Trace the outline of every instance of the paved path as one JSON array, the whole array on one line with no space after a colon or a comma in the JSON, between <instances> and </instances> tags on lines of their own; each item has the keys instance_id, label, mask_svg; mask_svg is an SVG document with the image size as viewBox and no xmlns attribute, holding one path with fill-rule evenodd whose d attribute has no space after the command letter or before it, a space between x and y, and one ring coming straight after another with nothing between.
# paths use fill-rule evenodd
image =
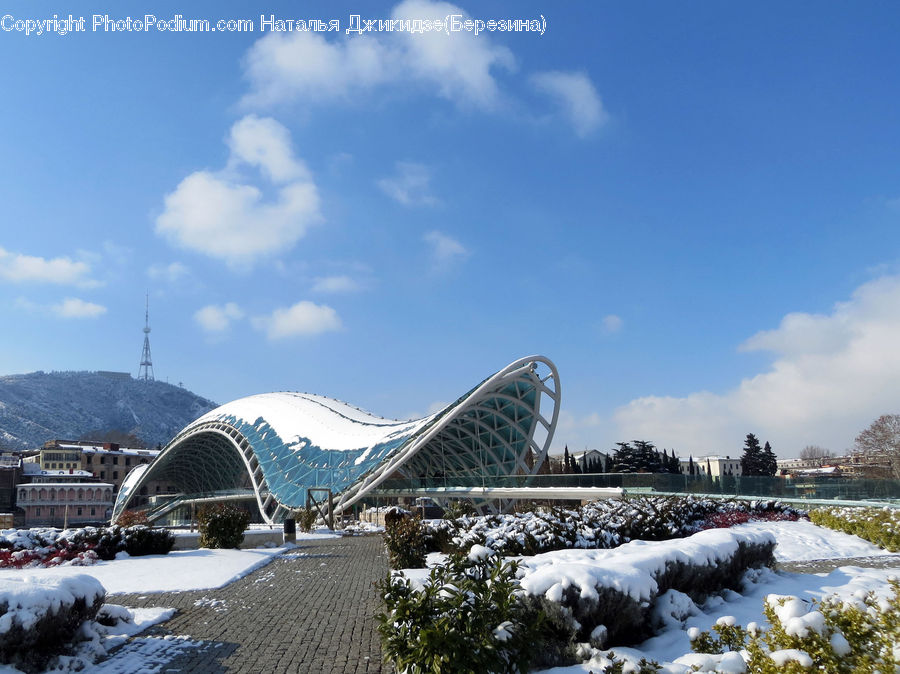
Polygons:
<instances>
[{"instance_id":1,"label":"paved path","mask_svg":"<svg viewBox=\"0 0 900 674\"><path fill-rule=\"evenodd\" d=\"M178 650L180 654L158 671L204 673L271 673L294 672L351 673L390 672L394 670L384 664L373 617L379 608L373 583L387 575L387 562L381 536L358 536L312 541L302 540L299 547L246 577L219 590L142 595L112 595L107 601L132 607L168 606L179 609L177 615L140 636L187 636L203 645ZM114 666L117 655L115 651L107 662ZM127 650L137 645L125 645L120 660Z\"/></svg>"}]
</instances>

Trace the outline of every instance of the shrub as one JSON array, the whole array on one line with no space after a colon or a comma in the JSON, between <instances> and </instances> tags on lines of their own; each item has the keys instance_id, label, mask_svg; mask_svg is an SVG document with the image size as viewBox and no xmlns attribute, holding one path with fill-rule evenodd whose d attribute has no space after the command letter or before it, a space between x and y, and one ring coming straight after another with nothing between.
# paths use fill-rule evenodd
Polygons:
<instances>
[{"instance_id":1,"label":"shrub","mask_svg":"<svg viewBox=\"0 0 900 674\"><path fill-rule=\"evenodd\" d=\"M434 568L422 588L416 590L407 579L394 575L377 585L387 608L376 617L386 659L393 662L397 670L410 673L527 672L540 644L543 622L541 615L529 609L519 600L515 562L505 562L497 555L487 554L469 558L456 554L444 565Z\"/></svg>"},{"instance_id":2,"label":"shrub","mask_svg":"<svg viewBox=\"0 0 900 674\"><path fill-rule=\"evenodd\" d=\"M198 514L199 529L200 535L199 543L201 547L210 548L239 548L250 520L250 516L247 511L225 503L204 507Z\"/></svg>"},{"instance_id":3,"label":"shrub","mask_svg":"<svg viewBox=\"0 0 900 674\"><path fill-rule=\"evenodd\" d=\"M443 519L452 520L466 516L473 516L478 513L470 500L453 500L446 504L444 510Z\"/></svg>"},{"instance_id":4,"label":"shrub","mask_svg":"<svg viewBox=\"0 0 900 674\"><path fill-rule=\"evenodd\" d=\"M137 510L126 510L118 517L115 523L120 527L127 528L138 525L149 526L150 524L145 511Z\"/></svg>"},{"instance_id":5,"label":"shrub","mask_svg":"<svg viewBox=\"0 0 900 674\"><path fill-rule=\"evenodd\" d=\"M713 628L714 636L709 632L691 634L691 645L696 652L716 654L747 649L745 657L749 671L761 674L772 674L814 671L824 671L836 674L872 672L895 672L900 666L900 654L896 647L900 636L900 583L891 581L891 596L880 601L873 593L846 602L834 597L808 603L791 596L768 595L764 610L770 629L762 629L753 622L746 629L734 623L733 617L720 618Z\"/></svg>"},{"instance_id":6,"label":"shrub","mask_svg":"<svg viewBox=\"0 0 900 674\"><path fill-rule=\"evenodd\" d=\"M809 513L809 518L815 524L858 536L892 552L900 551L900 511L887 508L823 508L814 510Z\"/></svg>"},{"instance_id":7,"label":"shrub","mask_svg":"<svg viewBox=\"0 0 900 674\"><path fill-rule=\"evenodd\" d=\"M384 538L388 553L390 566L395 569L408 568L424 568L427 551L425 529L420 519L407 514L401 517L389 519L386 516L386 522Z\"/></svg>"},{"instance_id":8,"label":"shrub","mask_svg":"<svg viewBox=\"0 0 900 674\"><path fill-rule=\"evenodd\" d=\"M0 595L0 619L3 629L0 633L0 662L11 664L26 672L42 672L52 656L63 652L83 623L95 617L105 598L105 590L96 579L85 575L66 578L16 579L3 579Z\"/></svg>"},{"instance_id":9,"label":"shrub","mask_svg":"<svg viewBox=\"0 0 900 674\"><path fill-rule=\"evenodd\" d=\"M298 508L294 513L297 526L302 532L311 532L314 526L317 518L317 511L313 508Z\"/></svg>"},{"instance_id":10,"label":"shrub","mask_svg":"<svg viewBox=\"0 0 900 674\"><path fill-rule=\"evenodd\" d=\"M125 551L132 556L168 554L174 546L175 540L174 534L164 529L154 529L139 525L128 528L124 532L124 541Z\"/></svg>"}]
</instances>

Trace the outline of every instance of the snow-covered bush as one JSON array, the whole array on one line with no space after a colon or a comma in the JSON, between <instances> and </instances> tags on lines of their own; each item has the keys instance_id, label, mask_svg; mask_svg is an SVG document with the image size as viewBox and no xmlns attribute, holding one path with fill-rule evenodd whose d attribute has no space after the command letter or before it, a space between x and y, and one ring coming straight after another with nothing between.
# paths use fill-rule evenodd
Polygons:
<instances>
[{"instance_id":1,"label":"snow-covered bush","mask_svg":"<svg viewBox=\"0 0 900 674\"><path fill-rule=\"evenodd\" d=\"M648 543L637 541L624 545L613 552L585 550L556 551L522 559L519 574L530 605L557 620L568 620L572 643L590 642L595 647L635 644L651 636L660 625L654 618L657 602L664 596L671 602L673 592L697 601L726 589L739 590L746 569L774 565L774 539L767 533L711 530L695 534L683 540Z\"/></svg>"},{"instance_id":2,"label":"snow-covered bush","mask_svg":"<svg viewBox=\"0 0 900 674\"><path fill-rule=\"evenodd\" d=\"M415 589L410 581L396 573L378 586L387 609L376 617L386 659L394 663L398 671L410 673L527 672L544 634L540 613L529 610L521 600L514 562L506 562L489 549L476 547L468 556L452 555L446 564L434 568L422 587Z\"/></svg>"},{"instance_id":3,"label":"snow-covered bush","mask_svg":"<svg viewBox=\"0 0 900 674\"><path fill-rule=\"evenodd\" d=\"M73 565L88 565L100 560L113 560L118 552L126 551L133 556L152 554L167 554L174 544L174 537L168 531L140 526L125 528L115 525L109 527L90 527L62 530L43 528L25 530L13 529L0 531L0 568L27 568L40 566Z\"/></svg>"},{"instance_id":4,"label":"snow-covered bush","mask_svg":"<svg viewBox=\"0 0 900 674\"><path fill-rule=\"evenodd\" d=\"M385 527L384 540L388 552L390 566L395 569L410 568L424 568L427 550L424 526L421 519L408 514L392 518L385 518Z\"/></svg>"},{"instance_id":5,"label":"snow-covered bush","mask_svg":"<svg viewBox=\"0 0 900 674\"><path fill-rule=\"evenodd\" d=\"M837 674L880 672L897 672L900 666L900 584L893 580L891 597L879 600L872 592L845 602L833 596L820 601L807 602L792 596L768 595L763 609L770 626L766 629L752 622L744 629L729 617L720 618L712 629L715 633L695 631L690 637L693 650L712 657L687 656L678 660L685 664L697 666L698 671L717 671L716 667L725 656L733 660L739 654L745 662L746 671L763 674L821 671Z\"/></svg>"},{"instance_id":6,"label":"snow-covered bush","mask_svg":"<svg viewBox=\"0 0 900 674\"><path fill-rule=\"evenodd\" d=\"M155 529L145 526L137 525L124 530L124 541L125 551L131 556L137 556L161 554L168 554L172 549L175 543L175 536L170 531L163 529Z\"/></svg>"},{"instance_id":7,"label":"snow-covered bush","mask_svg":"<svg viewBox=\"0 0 900 674\"><path fill-rule=\"evenodd\" d=\"M105 589L94 577L83 575L62 578L38 576L0 579L0 662L13 665L26 672L41 671L52 656L61 653L85 621L94 619L105 598Z\"/></svg>"},{"instance_id":8,"label":"snow-covered bush","mask_svg":"<svg viewBox=\"0 0 900 674\"><path fill-rule=\"evenodd\" d=\"M198 513L199 533L200 531L199 546L206 548L239 548L244 538L244 533L250 521L250 514L245 510L226 503L219 503L202 508Z\"/></svg>"},{"instance_id":9,"label":"snow-covered bush","mask_svg":"<svg viewBox=\"0 0 900 674\"><path fill-rule=\"evenodd\" d=\"M869 507L859 508L846 507L848 508L823 508L812 510L809 514L810 520L816 524L861 537L892 552L900 551L900 511L888 508L873 508Z\"/></svg>"},{"instance_id":10,"label":"snow-covered bush","mask_svg":"<svg viewBox=\"0 0 900 674\"><path fill-rule=\"evenodd\" d=\"M631 540L664 540L686 536L701 529L716 526L716 518L728 513L745 513L748 519L798 519L798 511L774 501L743 502L682 496L676 497L635 497L597 501L575 509L554 507L516 514L460 517L452 520L426 522L429 550L445 552L466 550L473 544L485 545L509 555L531 555L554 550L577 548L587 549L616 547Z\"/></svg>"}]
</instances>

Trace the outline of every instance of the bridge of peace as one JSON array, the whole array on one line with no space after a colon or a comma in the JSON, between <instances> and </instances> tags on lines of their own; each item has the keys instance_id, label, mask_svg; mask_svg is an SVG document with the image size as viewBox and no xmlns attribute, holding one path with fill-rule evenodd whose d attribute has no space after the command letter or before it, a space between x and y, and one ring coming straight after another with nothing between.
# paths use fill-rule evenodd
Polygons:
<instances>
[{"instance_id":1,"label":"bridge of peace","mask_svg":"<svg viewBox=\"0 0 900 674\"><path fill-rule=\"evenodd\" d=\"M151 520L184 521L196 504L226 500L249 502L261 523L279 524L299 508L315 506L328 518L396 498L430 497L439 502L463 498L489 510L502 510L517 499L578 500L605 498L630 493L692 493L723 498L773 498L810 504L892 500L900 498L900 486L895 480L805 479L722 476L716 479L691 475L635 474L542 474L559 415L561 390L558 370L546 356L531 356L517 360L484 380L443 409L421 419L402 421L381 418L347 403L315 394L288 392L253 395L220 406L188 425L170 441L153 463L132 470L120 489L113 512L113 522L126 508L145 507ZM177 494L147 498L140 494L153 479L174 485Z\"/></svg>"}]
</instances>

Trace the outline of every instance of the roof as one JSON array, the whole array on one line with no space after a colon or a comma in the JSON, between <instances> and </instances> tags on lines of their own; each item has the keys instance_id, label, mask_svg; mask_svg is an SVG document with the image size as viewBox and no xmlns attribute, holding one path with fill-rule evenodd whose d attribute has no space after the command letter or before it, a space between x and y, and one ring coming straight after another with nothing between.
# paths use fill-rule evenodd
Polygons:
<instances>
[{"instance_id":1,"label":"roof","mask_svg":"<svg viewBox=\"0 0 900 674\"><path fill-rule=\"evenodd\" d=\"M546 455L558 417L559 383L555 366L545 357L533 356L516 361L485 380L439 412L419 419L403 421L382 418L345 402L310 393L280 392L254 395L222 405L189 424L163 450L158 459L145 470L130 472L121 488L115 511L119 513L144 482L155 479L167 481L189 495L240 489L253 490L264 521L279 521L292 509L304 506L309 488L329 488L337 497L336 511L348 507L392 475L471 477L475 469L491 470L495 474L528 474L535 473ZM538 458L528 466L527 453Z\"/></svg>"}]
</instances>

